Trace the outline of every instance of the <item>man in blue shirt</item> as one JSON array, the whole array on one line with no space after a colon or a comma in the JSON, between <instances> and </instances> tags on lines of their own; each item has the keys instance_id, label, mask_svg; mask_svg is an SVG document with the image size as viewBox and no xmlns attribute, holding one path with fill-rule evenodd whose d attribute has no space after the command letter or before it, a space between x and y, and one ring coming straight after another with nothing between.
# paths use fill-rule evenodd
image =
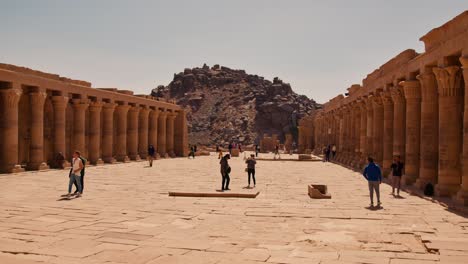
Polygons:
<instances>
[{"instance_id":1,"label":"man in blue shirt","mask_svg":"<svg viewBox=\"0 0 468 264\"><path fill-rule=\"evenodd\" d=\"M363 174L363 175L368 181L369 191L371 204L370 205L372 208L374 205L373 200L373 196L374 190L375 190L377 198L377 205L379 208L381 204L380 199L380 194L379 185L381 184L382 180L382 175L380 167L376 164L374 162L372 158L368 156L368 164L365 168Z\"/></svg>"}]
</instances>

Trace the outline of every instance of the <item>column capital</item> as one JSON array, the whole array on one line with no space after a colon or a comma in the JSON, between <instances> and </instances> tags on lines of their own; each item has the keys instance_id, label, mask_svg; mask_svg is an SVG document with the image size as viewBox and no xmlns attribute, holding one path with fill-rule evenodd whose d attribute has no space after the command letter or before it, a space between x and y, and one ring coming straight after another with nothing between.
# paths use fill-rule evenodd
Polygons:
<instances>
[{"instance_id":1,"label":"column capital","mask_svg":"<svg viewBox=\"0 0 468 264\"><path fill-rule=\"evenodd\" d=\"M468 70L468 56L463 56L465 57L460 57L459 60L461 62L463 70Z\"/></svg>"},{"instance_id":2,"label":"column capital","mask_svg":"<svg viewBox=\"0 0 468 264\"><path fill-rule=\"evenodd\" d=\"M85 99L72 99L72 104L75 109L81 110L85 110L87 109L89 105L89 101Z\"/></svg>"},{"instance_id":3,"label":"column capital","mask_svg":"<svg viewBox=\"0 0 468 264\"><path fill-rule=\"evenodd\" d=\"M97 102L91 102L89 105L90 112L91 111L99 111L101 110L103 106L103 102L99 101L95 101Z\"/></svg>"},{"instance_id":4,"label":"column capital","mask_svg":"<svg viewBox=\"0 0 468 264\"><path fill-rule=\"evenodd\" d=\"M47 93L42 91L35 91L37 92L33 92L29 93L30 99L30 103L33 107L35 106L39 106L39 107L44 105L46 97L47 97Z\"/></svg>"},{"instance_id":5,"label":"column capital","mask_svg":"<svg viewBox=\"0 0 468 264\"><path fill-rule=\"evenodd\" d=\"M124 113L128 112L131 106L126 104L119 104L116 106L116 110L119 112L126 112Z\"/></svg>"},{"instance_id":6,"label":"column capital","mask_svg":"<svg viewBox=\"0 0 468 264\"><path fill-rule=\"evenodd\" d=\"M0 95L3 95L3 100L5 107L10 108L15 107L18 105L22 92L22 90L18 89L0 89Z\"/></svg>"},{"instance_id":7,"label":"column capital","mask_svg":"<svg viewBox=\"0 0 468 264\"><path fill-rule=\"evenodd\" d=\"M382 102L384 106L393 106L393 102L392 98L391 93L390 91L386 91L381 94L382 96Z\"/></svg>"},{"instance_id":8,"label":"column capital","mask_svg":"<svg viewBox=\"0 0 468 264\"><path fill-rule=\"evenodd\" d=\"M439 95L444 97L453 96L461 96L464 90L461 86L461 74L460 67L455 66L442 67L444 68L434 67L433 70L434 74L435 74L438 85L438 89Z\"/></svg>"},{"instance_id":9,"label":"column capital","mask_svg":"<svg viewBox=\"0 0 468 264\"><path fill-rule=\"evenodd\" d=\"M103 106L104 109L110 109L114 110L117 105L116 103L104 103Z\"/></svg>"},{"instance_id":10,"label":"column capital","mask_svg":"<svg viewBox=\"0 0 468 264\"><path fill-rule=\"evenodd\" d=\"M379 93L379 95L374 95L369 98L371 103L372 103L372 106L374 109L379 108L383 106L382 98Z\"/></svg>"},{"instance_id":11,"label":"column capital","mask_svg":"<svg viewBox=\"0 0 468 264\"><path fill-rule=\"evenodd\" d=\"M419 80L421 87L421 97L423 101L436 101L437 99L437 89L436 80L435 76L433 72L426 72L418 75L415 77Z\"/></svg>"},{"instance_id":12,"label":"column capital","mask_svg":"<svg viewBox=\"0 0 468 264\"><path fill-rule=\"evenodd\" d=\"M159 114L159 118L166 118L168 113L167 111L161 111Z\"/></svg>"},{"instance_id":13,"label":"column capital","mask_svg":"<svg viewBox=\"0 0 468 264\"><path fill-rule=\"evenodd\" d=\"M404 95L406 99L420 99L421 97L421 89L420 82L417 80L408 80L400 82L400 84L403 88L404 92Z\"/></svg>"},{"instance_id":14,"label":"column capital","mask_svg":"<svg viewBox=\"0 0 468 264\"><path fill-rule=\"evenodd\" d=\"M150 110L148 107L144 106L142 106L140 110L140 113L144 115L145 115L149 114Z\"/></svg>"},{"instance_id":15,"label":"column capital","mask_svg":"<svg viewBox=\"0 0 468 264\"><path fill-rule=\"evenodd\" d=\"M138 113L141 109L141 107L139 106L131 106L129 109L130 112L137 112Z\"/></svg>"},{"instance_id":16,"label":"column capital","mask_svg":"<svg viewBox=\"0 0 468 264\"><path fill-rule=\"evenodd\" d=\"M56 109L58 107L61 108L65 108L68 102L69 102L69 98L65 96L58 95L56 96L52 96L52 103Z\"/></svg>"},{"instance_id":17,"label":"column capital","mask_svg":"<svg viewBox=\"0 0 468 264\"><path fill-rule=\"evenodd\" d=\"M401 86L397 86L390 90L390 91L392 99L394 103L403 103L404 101L404 97L403 90Z\"/></svg>"}]
</instances>

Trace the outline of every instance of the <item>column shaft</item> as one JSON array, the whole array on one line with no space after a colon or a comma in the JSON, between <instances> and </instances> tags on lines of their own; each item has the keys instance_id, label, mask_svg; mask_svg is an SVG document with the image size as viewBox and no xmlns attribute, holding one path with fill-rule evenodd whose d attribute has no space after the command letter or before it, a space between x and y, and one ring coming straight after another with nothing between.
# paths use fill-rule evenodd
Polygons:
<instances>
[{"instance_id":1,"label":"column shaft","mask_svg":"<svg viewBox=\"0 0 468 264\"><path fill-rule=\"evenodd\" d=\"M0 117L0 134L2 135L1 139L0 167L0 172L11 173L24 171L18 163L19 152L18 149L18 121L19 111L18 107L20 98L22 93L21 89L13 88L8 89L0 89L0 104L1 108Z\"/></svg>"},{"instance_id":2,"label":"column shaft","mask_svg":"<svg viewBox=\"0 0 468 264\"><path fill-rule=\"evenodd\" d=\"M116 107L117 119L117 140L116 138L117 144L115 145L116 149L116 157L117 161L124 162L128 162L129 160L127 153L127 117L130 106L125 104L121 104Z\"/></svg>"},{"instance_id":3,"label":"column shaft","mask_svg":"<svg viewBox=\"0 0 468 264\"><path fill-rule=\"evenodd\" d=\"M419 176L420 146L420 131L421 109L421 94L419 81L413 80L401 82L403 87L406 100L406 129L405 136L406 134L405 162L406 160L405 169L405 175L403 179L405 184L409 185L414 184Z\"/></svg>"},{"instance_id":4,"label":"column shaft","mask_svg":"<svg viewBox=\"0 0 468 264\"><path fill-rule=\"evenodd\" d=\"M384 113L384 118L383 141L383 161L382 166L383 168L384 176L387 176L390 171L390 167L392 163L393 157L393 129L394 131L393 124L394 120L393 113L393 103L390 92L385 92L382 97L383 101Z\"/></svg>"},{"instance_id":5,"label":"column shaft","mask_svg":"<svg viewBox=\"0 0 468 264\"><path fill-rule=\"evenodd\" d=\"M176 117L176 114L174 113L170 113L167 118L166 127L166 144L167 152L171 157L175 157L174 146L174 121Z\"/></svg>"},{"instance_id":6,"label":"column shaft","mask_svg":"<svg viewBox=\"0 0 468 264\"><path fill-rule=\"evenodd\" d=\"M38 91L36 92L32 92L29 94L30 98L30 104L31 108L30 117L30 131L31 135L29 157L29 161L26 167L31 170L40 170L49 168L44 161L44 106L47 95L44 91Z\"/></svg>"},{"instance_id":7,"label":"column shaft","mask_svg":"<svg viewBox=\"0 0 468 264\"><path fill-rule=\"evenodd\" d=\"M147 157L148 148L149 132L149 109L145 107L141 109L139 116L139 130L138 128L139 134L138 141L139 154L141 158L146 159Z\"/></svg>"},{"instance_id":8,"label":"column shaft","mask_svg":"<svg viewBox=\"0 0 468 264\"><path fill-rule=\"evenodd\" d=\"M79 151L84 154L86 149L85 142L85 138L86 122L85 124L86 111L89 105L87 100L77 99L73 99L74 118L73 123L73 137L74 147L73 151Z\"/></svg>"},{"instance_id":9,"label":"column shaft","mask_svg":"<svg viewBox=\"0 0 468 264\"><path fill-rule=\"evenodd\" d=\"M103 106L103 120L102 125L103 123L102 134L102 158L104 162L109 163L114 163L115 161L113 154L113 148L114 142L113 144L114 126L114 112L116 105L115 103L105 103Z\"/></svg>"},{"instance_id":10,"label":"column shaft","mask_svg":"<svg viewBox=\"0 0 468 264\"><path fill-rule=\"evenodd\" d=\"M462 110L463 90L461 86L461 72L458 66L450 66L443 68L432 68L438 83L439 105L439 150L438 183L436 187L436 194L443 196L450 196L457 192L460 187L461 179L461 165L460 156L462 153L462 141L463 125Z\"/></svg>"},{"instance_id":11,"label":"column shaft","mask_svg":"<svg viewBox=\"0 0 468 264\"><path fill-rule=\"evenodd\" d=\"M373 151L371 152L374 159L380 166L382 166L383 160L383 137L384 115L384 111L383 106L382 99L380 95L375 95L372 100L373 106L373 122L372 143Z\"/></svg>"},{"instance_id":12,"label":"column shaft","mask_svg":"<svg viewBox=\"0 0 468 264\"><path fill-rule=\"evenodd\" d=\"M161 112L158 119L158 153L163 157L165 157L167 153L166 148L166 126L167 112L163 111L165 112Z\"/></svg>"},{"instance_id":13,"label":"column shaft","mask_svg":"<svg viewBox=\"0 0 468 264\"><path fill-rule=\"evenodd\" d=\"M158 143L158 128L159 110L152 110L149 117L149 139L149 144L154 146L156 150L156 152L157 154L159 150Z\"/></svg>"},{"instance_id":14,"label":"column shaft","mask_svg":"<svg viewBox=\"0 0 468 264\"><path fill-rule=\"evenodd\" d=\"M140 156L138 154L138 128L139 116L140 108L139 106L135 106L130 108L128 115L129 115L128 120L128 130L127 134L128 146L128 151L130 159L135 160L140 160Z\"/></svg>"},{"instance_id":15,"label":"column shaft","mask_svg":"<svg viewBox=\"0 0 468 264\"><path fill-rule=\"evenodd\" d=\"M89 119L90 117L89 124L89 144L88 148L89 152L88 157L91 163L96 165L98 164L102 164L103 162L101 158L101 111L103 106L102 102L92 102L89 106Z\"/></svg>"},{"instance_id":16,"label":"column shaft","mask_svg":"<svg viewBox=\"0 0 468 264\"><path fill-rule=\"evenodd\" d=\"M391 90L391 94L394 105L394 110L393 133L393 155L400 156L402 162L404 162L405 152L405 135L406 127L405 129L406 123L406 110L405 103L402 88L398 86Z\"/></svg>"},{"instance_id":17,"label":"column shaft","mask_svg":"<svg viewBox=\"0 0 468 264\"><path fill-rule=\"evenodd\" d=\"M462 65L463 70L464 88L463 86L465 96L464 99L464 105L463 126L463 157L461 186L460 190L457 194L457 201L464 205L468 205L468 56L459 58Z\"/></svg>"}]
</instances>

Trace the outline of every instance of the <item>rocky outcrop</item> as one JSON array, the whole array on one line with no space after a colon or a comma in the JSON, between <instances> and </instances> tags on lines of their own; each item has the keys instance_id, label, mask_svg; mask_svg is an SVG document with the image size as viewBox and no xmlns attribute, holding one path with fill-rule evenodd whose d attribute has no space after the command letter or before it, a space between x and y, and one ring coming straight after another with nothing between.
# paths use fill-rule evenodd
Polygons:
<instances>
[{"instance_id":1,"label":"rocky outcrop","mask_svg":"<svg viewBox=\"0 0 468 264\"><path fill-rule=\"evenodd\" d=\"M186 69L182 72L175 74L172 82L167 86L159 86L152 91L152 95L176 100L176 103L187 109L187 117L189 125L190 142L204 145L223 144L234 141L247 145L257 143L264 133L270 134L275 133L282 139L286 133L296 134L297 120L307 114L311 114L319 105L314 101L305 96L294 93L290 85L276 77L273 81L265 80L262 76L248 74L243 70L236 70L217 65L210 68L206 64L200 68Z\"/></svg>"}]
</instances>

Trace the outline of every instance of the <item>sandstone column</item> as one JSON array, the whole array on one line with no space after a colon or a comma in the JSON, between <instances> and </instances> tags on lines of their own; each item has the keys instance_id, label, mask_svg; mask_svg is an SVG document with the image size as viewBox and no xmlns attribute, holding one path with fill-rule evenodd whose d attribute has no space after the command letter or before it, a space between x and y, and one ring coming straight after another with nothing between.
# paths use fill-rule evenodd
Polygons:
<instances>
[{"instance_id":1,"label":"sandstone column","mask_svg":"<svg viewBox=\"0 0 468 264\"><path fill-rule=\"evenodd\" d=\"M394 110L393 133L393 155L400 156L402 162L406 161L405 160L405 135L406 127L405 129L406 123L406 111L405 102L402 89L400 86L392 88L391 93L392 99L394 103Z\"/></svg>"},{"instance_id":2,"label":"sandstone column","mask_svg":"<svg viewBox=\"0 0 468 264\"><path fill-rule=\"evenodd\" d=\"M89 105L87 100L77 99L72 99L74 112L73 113L74 117L73 124L73 137L74 147L73 152L78 151L84 154L86 148L85 143L85 131L86 125L85 121L86 111Z\"/></svg>"},{"instance_id":3,"label":"sandstone column","mask_svg":"<svg viewBox=\"0 0 468 264\"><path fill-rule=\"evenodd\" d=\"M135 160L140 160L140 156L138 154L138 127L139 117L140 107L138 106L134 106L132 107L131 107L128 114L129 116L128 130L127 134L128 146L128 151L130 159Z\"/></svg>"},{"instance_id":4,"label":"sandstone column","mask_svg":"<svg viewBox=\"0 0 468 264\"><path fill-rule=\"evenodd\" d=\"M36 91L29 94L30 98L30 104L31 108L30 117L30 128L31 136L29 157L29 161L26 167L31 170L39 170L48 169L49 167L44 161L44 106L47 95L45 91Z\"/></svg>"},{"instance_id":5,"label":"sandstone column","mask_svg":"<svg viewBox=\"0 0 468 264\"><path fill-rule=\"evenodd\" d=\"M138 128L139 134L138 141L139 154L141 158L146 159L147 157L148 150L149 124L149 110L147 107L143 107L140 111L139 118L139 130Z\"/></svg>"},{"instance_id":6,"label":"sandstone column","mask_svg":"<svg viewBox=\"0 0 468 264\"><path fill-rule=\"evenodd\" d=\"M373 109L373 105L372 100L374 100L370 97L369 97L366 102L367 106L367 120L366 139L366 149L367 153L364 154L367 156L372 156L374 150L373 149L373 132L374 128Z\"/></svg>"},{"instance_id":7,"label":"sandstone column","mask_svg":"<svg viewBox=\"0 0 468 264\"><path fill-rule=\"evenodd\" d=\"M438 165L438 100L437 83L434 75L432 71L418 75L417 78L420 82L421 86L421 94L422 98L421 105L421 117L420 148L420 164L419 177L416 184L421 190L424 189L425 185L428 183L435 185L437 181Z\"/></svg>"},{"instance_id":8,"label":"sandstone column","mask_svg":"<svg viewBox=\"0 0 468 264\"><path fill-rule=\"evenodd\" d=\"M113 156L113 148L114 142L113 144L114 126L114 112L116 105L115 103L105 103L103 106L103 120L102 125L103 123L102 140L102 158L104 162L109 163L113 163L116 161Z\"/></svg>"},{"instance_id":9,"label":"sandstone column","mask_svg":"<svg viewBox=\"0 0 468 264\"><path fill-rule=\"evenodd\" d=\"M357 100L354 105L354 106L353 110L355 114L354 119L354 150L353 167L357 169L358 167L359 169L360 155L360 140L361 112L360 108L359 103Z\"/></svg>"},{"instance_id":10,"label":"sandstone column","mask_svg":"<svg viewBox=\"0 0 468 264\"><path fill-rule=\"evenodd\" d=\"M166 150L166 124L167 112L165 111L161 112L160 112L158 120L158 153L163 157L165 157L167 153Z\"/></svg>"},{"instance_id":11,"label":"sandstone column","mask_svg":"<svg viewBox=\"0 0 468 264\"><path fill-rule=\"evenodd\" d=\"M405 174L403 178L403 182L408 185L414 184L419 176L420 154L419 156L420 148L420 131L421 109L421 90L419 81L415 80L410 80L401 82L406 100L406 136L405 143L406 141L405 156Z\"/></svg>"},{"instance_id":12,"label":"sandstone column","mask_svg":"<svg viewBox=\"0 0 468 264\"><path fill-rule=\"evenodd\" d=\"M174 145L175 153L177 156L186 157L188 154L188 134L186 117L186 113L184 110L180 110L178 114L177 115L175 122L175 132L174 130L175 140ZM306 134L306 144L311 144L307 138L311 138L309 137L312 135ZM308 126L306 130L309 134L313 132L309 130ZM306 147L310 149L311 146Z\"/></svg>"},{"instance_id":13,"label":"sandstone column","mask_svg":"<svg viewBox=\"0 0 468 264\"><path fill-rule=\"evenodd\" d=\"M171 157L175 157L174 146L174 122L176 115L174 112L168 114L166 125L166 146L167 152Z\"/></svg>"},{"instance_id":14,"label":"sandstone column","mask_svg":"<svg viewBox=\"0 0 468 264\"><path fill-rule=\"evenodd\" d=\"M367 108L366 101L360 99L359 103L359 107L361 112L360 117L360 132L359 139L360 143L359 144L360 146L359 151L361 155L361 160L359 166L363 165L365 161L365 157L367 153L367 147L366 149L367 140L366 142L367 132Z\"/></svg>"},{"instance_id":15,"label":"sandstone column","mask_svg":"<svg viewBox=\"0 0 468 264\"><path fill-rule=\"evenodd\" d=\"M157 108L156 110L152 110L149 116L149 134L148 138L149 144L154 146L156 150L156 154L157 154L159 150L158 143L158 127L159 111Z\"/></svg>"},{"instance_id":16,"label":"sandstone column","mask_svg":"<svg viewBox=\"0 0 468 264\"><path fill-rule=\"evenodd\" d=\"M372 100L373 108L373 126L372 143L373 151L371 152L373 157L377 164L382 166L383 160L383 137L384 115L384 111L383 106L382 99L380 95L374 95Z\"/></svg>"},{"instance_id":17,"label":"sandstone column","mask_svg":"<svg viewBox=\"0 0 468 264\"><path fill-rule=\"evenodd\" d=\"M457 195L456 200L460 203L464 205L468 205L468 56L459 58L462 65L463 71L464 83L464 87L463 87L465 95L464 102L463 134L463 154L462 179L461 188Z\"/></svg>"},{"instance_id":18,"label":"sandstone column","mask_svg":"<svg viewBox=\"0 0 468 264\"><path fill-rule=\"evenodd\" d=\"M66 109L70 98L63 96L52 96L52 102L54 110L54 155L61 153L65 156L65 162L64 166L66 167L70 165L69 161L69 157L67 157L66 152Z\"/></svg>"},{"instance_id":19,"label":"sandstone column","mask_svg":"<svg viewBox=\"0 0 468 264\"><path fill-rule=\"evenodd\" d=\"M0 172L13 173L25 171L18 163L19 152L18 151L18 119L19 111L18 107L20 98L22 93L21 89L14 87L16 88L0 89L0 103L1 111L0 116L2 117L0 123L0 132L2 135L0 148L2 153L0 155L2 158L0 161Z\"/></svg>"},{"instance_id":20,"label":"sandstone column","mask_svg":"<svg viewBox=\"0 0 468 264\"><path fill-rule=\"evenodd\" d=\"M463 130L462 123L462 97L464 90L461 86L461 72L459 66L450 66L442 68L432 68L436 77L438 85L439 103L439 156L438 183L436 186L436 194L442 196L450 196L456 193L460 187L461 179L461 167L460 156L462 153L462 134Z\"/></svg>"},{"instance_id":21,"label":"sandstone column","mask_svg":"<svg viewBox=\"0 0 468 264\"><path fill-rule=\"evenodd\" d=\"M384 109L384 115L383 144L383 164L382 162L383 171L385 178L389 173L393 158L393 129L394 131L393 124L394 120L393 113L394 109L393 108L393 103L390 92L386 91L382 96L383 105Z\"/></svg>"},{"instance_id":22,"label":"sandstone column","mask_svg":"<svg viewBox=\"0 0 468 264\"><path fill-rule=\"evenodd\" d=\"M102 102L91 102L89 106L89 137L88 156L91 163L96 165L103 164L103 159L102 161L100 153L101 147L101 112L103 104Z\"/></svg>"},{"instance_id":23,"label":"sandstone column","mask_svg":"<svg viewBox=\"0 0 468 264\"><path fill-rule=\"evenodd\" d=\"M117 143L115 147L116 147L116 159L121 162L128 162L129 160L128 156L127 155L127 117L130 106L126 104L120 104L116 107L117 119Z\"/></svg>"}]
</instances>

